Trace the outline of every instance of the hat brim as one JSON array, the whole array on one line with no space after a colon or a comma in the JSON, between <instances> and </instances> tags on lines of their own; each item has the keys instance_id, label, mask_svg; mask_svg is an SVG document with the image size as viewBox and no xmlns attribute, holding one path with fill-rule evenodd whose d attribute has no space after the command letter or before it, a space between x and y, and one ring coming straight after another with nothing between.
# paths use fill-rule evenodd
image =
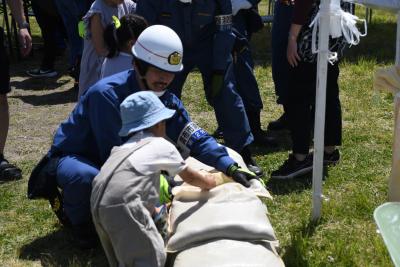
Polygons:
<instances>
[{"instance_id":1,"label":"hat brim","mask_svg":"<svg viewBox=\"0 0 400 267\"><path fill-rule=\"evenodd\" d=\"M140 131L151 127L164 120L170 119L174 115L176 111L165 107L160 110L146 117L139 121L132 122L128 124L122 126L121 130L119 132L119 136L123 137L128 135L131 133Z\"/></svg>"}]
</instances>

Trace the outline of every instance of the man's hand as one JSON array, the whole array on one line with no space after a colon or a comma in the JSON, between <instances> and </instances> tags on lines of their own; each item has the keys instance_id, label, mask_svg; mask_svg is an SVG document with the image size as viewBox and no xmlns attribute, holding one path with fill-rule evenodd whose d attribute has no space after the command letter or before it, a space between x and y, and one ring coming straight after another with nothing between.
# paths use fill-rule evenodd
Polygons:
<instances>
[{"instance_id":1,"label":"man's hand","mask_svg":"<svg viewBox=\"0 0 400 267\"><path fill-rule=\"evenodd\" d=\"M32 40L30 35L26 27L26 20L24 14L23 0L7 0L7 2L11 10L12 15L15 20L20 28L18 34L21 48L20 46L21 55L24 56L28 55L32 47ZM22 29L21 26L25 26Z\"/></svg>"},{"instance_id":2,"label":"man's hand","mask_svg":"<svg viewBox=\"0 0 400 267\"><path fill-rule=\"evenodd\" d=\"M292 36L289 36L288 42L287 53L287 59L290 65L290 66L295 67L299 64L298 63L301 59L298 53L297 48L298 50L296 37Z\"/></svg>"},{"instance_id":3,"label":"man's hand","mask_svg":"<svg viewBox=\"0 0 400 267\"><path fill-rule=\"evenodd\" d=\"M211 173L204 173L203 184L203 185L199 187L205 190L209 190L217 186L215 178Z\"/></svg>"},{"instance_id":4,"label":"man's hand","mask_svg":"<svg viewBox=\"0 0 400 267\"><path fill-rule=\"evenodd\" d=\"M250 187L250 185L249 180L254 179L258 179L256 175L254 173L244 169L240 167L236 164L232 164L228 169L227 171L227 175L233 178L233 180L241 184L246 187Z\"/></svg>"},{"instance_id":5,"label":"man's hand","mask_svg":"<svg viewBox=\"0 0 400 267\"><path fill-rule=\"evenodd\" d=\"M298 53L297 39L301 30L302 26L303 25L297 24L291 24L289 32L288 40L287 53L287 58L288 62L292 67L296 67L301 59Z\"/></svg>"},{"instance_id":6,"label":"man's hand","mask_svg":"<svg viewBox=\"0 0 400 267\"><path fill-rule=\"evenodd\" d=\"M28 55L30 53L32 46L32 39L29 33L27 28L21 28L23 29L19 29L18 36L19 36L20 48L21 55L24 57Z\"/></svg>"}]
</instances>

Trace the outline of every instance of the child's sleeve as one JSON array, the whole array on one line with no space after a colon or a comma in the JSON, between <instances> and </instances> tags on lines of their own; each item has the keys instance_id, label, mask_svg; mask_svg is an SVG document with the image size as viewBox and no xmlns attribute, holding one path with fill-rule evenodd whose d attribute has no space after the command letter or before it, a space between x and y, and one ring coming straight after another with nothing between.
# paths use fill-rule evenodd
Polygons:
<instances>
[{"instance_id":1,"label":"child's sleeve","mask_svg":"<svg viewBox=\"0 0 400 267\"><path fill-rule=\"evenodd\" d=\"M92 5L88 11L82 19L84 23L85 27L85 37L86 39L90 39L91 38L90 21L92 17L96 14L99 14L101 18L103 12L102 7L100 1L95 1Z\"/></svg>"}]
</instances>

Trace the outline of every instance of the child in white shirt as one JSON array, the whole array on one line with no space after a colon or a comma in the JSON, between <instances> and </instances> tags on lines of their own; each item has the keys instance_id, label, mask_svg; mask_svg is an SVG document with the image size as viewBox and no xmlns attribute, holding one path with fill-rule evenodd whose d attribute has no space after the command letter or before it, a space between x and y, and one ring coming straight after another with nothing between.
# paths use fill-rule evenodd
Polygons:
<instances>
[{"instance_id":1,"label":"child in white shirt","mask_svg":"<svg viewBox=\"0 0 400 267\"><path fill-rule=\"evenodd\" d=\"M122 146L113 148L110 157L103 166L99 174L94 178L92 186L91 207L93 221L108 259L110 266L142 266L163 267L166 259L166 254L164 250L164 242L152 219L159 198L160 178L161 172L165 172L172 176L179 174L184 181L207 190L217 186L213 175L200 173L187 166L174 145L165 139L165 121L173 116L175 111L165 107L156 95L149 91L141 91L127 97L121 105L122 128L120 132L121 137L130 137Z\"/></svg>"}]
</instances>

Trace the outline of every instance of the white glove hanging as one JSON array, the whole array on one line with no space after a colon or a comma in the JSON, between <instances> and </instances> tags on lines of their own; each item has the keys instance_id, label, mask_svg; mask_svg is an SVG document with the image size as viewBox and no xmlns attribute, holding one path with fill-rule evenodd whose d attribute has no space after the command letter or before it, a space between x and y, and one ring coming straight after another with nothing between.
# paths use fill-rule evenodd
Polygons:
<instances>
[{"instance_id":1,"label":"white glove hanging","mask_svg":"<svg viewBox=\"0 0 400 267\"><path fill-rule=\"evenodd\" d=\"M337 38L343 35L347 43L351 45L356 45L360 42L360 37L363 37L367 35L367 25L365 19L360 19L356 16L342 10L340 6L340 0L331 0L330 9L330 36L333 38ZM320 24L321 11L322 5L320 5L320 10L317 14L312 22L311 21L310 27L313 27L312 38L312 53L318 53L319 49L317 46L317 30ZM329 52L328 60L332 65L337 59L337 53L333 52ZM357 22L364 22L364 33L361 33L356 26Z\"/></svg>"},{"instance_id":2,"label":"white glove hanging","mask_svg":"<svg viewBox=\"0 0 400 267\"><path fill-rule=\"evenodd\" d=\"M245 9L249 9L253 6L252 5L249 1L245 0L231 0L232 8L232 13L234 16L240 11L238 10Z\"/></svg>"}]
</instances>

